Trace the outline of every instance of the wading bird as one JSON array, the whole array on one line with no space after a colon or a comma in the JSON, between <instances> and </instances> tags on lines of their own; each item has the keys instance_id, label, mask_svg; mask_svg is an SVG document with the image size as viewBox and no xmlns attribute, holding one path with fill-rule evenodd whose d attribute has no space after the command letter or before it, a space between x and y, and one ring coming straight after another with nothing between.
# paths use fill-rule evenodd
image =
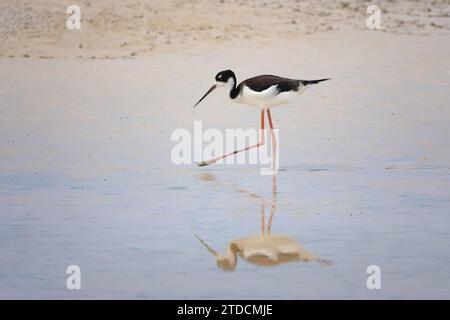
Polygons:
<instances>
[{"instance_id":1,"label":"wading bird","mask_svg":"<svg viewBox=\"0 0 450 320\"><path fill-rule=\"evenodd\" d=\"M234 72L230 70L226 70L218 73L215 78L216 82L194 106L194 108L208 95L214 90L219 87L227 87L229 90L229 96L232 101L235 102L252 106L259 107L261 116L261 133L264 129L264 114L267 113L268 121L270 129L272 142L272 148L276 148L276 140L270 110L271 107L286 104L290 102L312 84L316 84L323 81L329 80L330 78L311 80L302 80L285 78L272 75L261 75L242 81L238 86L236 77ZM216 162L229 156L264 145L264 134L260 134L259 142L255 145L250 146L209 160L196 163L200 166L205 166Z\"/></svg>"},{"instance_id":2,"label":"wading bird","mask_svg":"<svg viewBox=\"0 0 450 320\"><path fill-rule=\"evenodd\" d=\"M259 266L275 266L290 262L303 262L316 261L325 265L329 265L333 262L329 260L321 258L307 251L292 237L281 234L272 234L272 226L275 213L277 209L277 179L274 174L272 177L272 193L271 202L260 195L232 184L231 187L236 191L260 202L261 211L260 220L260 234L231 240L226 248L223 252L218 252L196 234L195 235L200 242L216 259L217 266L223 270L228 271L233 271L237 268L238 258ZM221 185L226 185L216 180L215 175L209 173L200 175L200 179L208 183L214 182ZM266 207L269 207L270 214L267 225L266 224ZM227 182L226 186L230 186Z\"/></svg>"}]
</instances>

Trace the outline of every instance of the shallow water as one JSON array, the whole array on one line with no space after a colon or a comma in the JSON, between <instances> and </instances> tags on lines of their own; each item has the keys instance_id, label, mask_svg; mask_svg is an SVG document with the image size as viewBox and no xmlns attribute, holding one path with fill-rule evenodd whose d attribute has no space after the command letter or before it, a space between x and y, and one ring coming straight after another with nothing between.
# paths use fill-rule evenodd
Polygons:
<instances>
[{"instance_id":1,"label":"shallow water","mask_svg":"<svg viewBox=\"0 0 450 320\"><path fill-rule=\"evenodd\" d=\"M450 298L449 246L450 240L450 147L449 74L441 67L449 56L442 37L413 37L363 33L337 40L316 38L306 44L291 44L283 48L234 48L195 55L178 54L139 60L89 61L1 59L0 68L5 71L0 80L0 298L423 298ZM263 71L295 77L292 70L301 70L305 77L331 75L334 80L306 92L298 105L273 110L276 127L280 128L280 171L276 178L261 176L257 165L218 165L200 168L193 165L176 166L170 161L171 131L181 127L191 130L194 120L202 120L205 127L230 128L251 128L258 125L258 112L250 108L232 106L219 92L206 99L193 115L191 106L209 86L215 72L232 64L241 78ZM327 261L290 262L272 266L253 264L239 257L234 271L224 271L216 266L216 259L194 235L199 235L215 252L224 252L233 240L260 235L261 231L261 212L265 212L264 229L268 226L272 212L271 234L290 237L311 254ZM82 290L66 290L66 267L72 264L80 265L82 273ZM374 264L381 267L381 290L368 290L366 268ZM272 67L270 60L280 54L288 62ZM303 60L293 58L303 52Z\"/></svg>"}]
</instances>

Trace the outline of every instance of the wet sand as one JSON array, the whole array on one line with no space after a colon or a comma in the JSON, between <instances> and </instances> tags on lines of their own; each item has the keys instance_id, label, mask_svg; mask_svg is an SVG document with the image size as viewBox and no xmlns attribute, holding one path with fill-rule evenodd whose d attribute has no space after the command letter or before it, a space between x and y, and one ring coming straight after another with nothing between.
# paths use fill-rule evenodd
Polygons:
<instances>
[{"instance_id":1,"label":"wet sand","mask_svg":"<svg viewBox=\"0 0 450 320\"><path fill-rule=\"evenodd\" d=\"M0 298L186 298L290 299L307 298L449 298L450 182L449 38L448 34L409 35L349 28L301 36L296 40L246 46L236 43L207 50L168 52L130 60L0 58L0 100ZM272 110L276 128L280 128L280 171L275 181L259 174L259 165L176 166L170 161L171 133L176 128L192 129L194 120L202 120L205 128L255 128L258 124L258 110L231 104L219 90L192 113L192 105L212 83L215 72L232 67L240 80L262 72L302 78L330 77L334 80L309 89L295 104ZM234 241L260 235L262 204L267 224L274 193L276 183L276 207L270 231L324 261L293 261L273 266L261 266L239 258L233 273L217 268L216 259L195 237L196 233L213 249L222 252ZM66 269L71 263L82 267L82 290L66 290ZM382 268L382 290L366 289L366 267L375 264Z\"/></svg>"}]
</instances>

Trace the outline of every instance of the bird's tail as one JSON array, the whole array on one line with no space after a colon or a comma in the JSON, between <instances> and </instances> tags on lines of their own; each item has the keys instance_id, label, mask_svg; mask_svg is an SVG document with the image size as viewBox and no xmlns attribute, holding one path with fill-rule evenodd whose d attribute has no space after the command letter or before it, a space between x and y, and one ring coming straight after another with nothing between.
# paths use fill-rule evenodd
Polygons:
<instances>
[{"instance_id":1,"label":"bird's tail","mask_svg":"<svg viewBox=\"0 0 450 320\"><path fill-rule=\"evenodd\" d=\"M325 79L309 80L302 80L302 84L305 86L319 83L320 82L329 80L332 78L323 78Z\"/></svg>"}]
</instances>

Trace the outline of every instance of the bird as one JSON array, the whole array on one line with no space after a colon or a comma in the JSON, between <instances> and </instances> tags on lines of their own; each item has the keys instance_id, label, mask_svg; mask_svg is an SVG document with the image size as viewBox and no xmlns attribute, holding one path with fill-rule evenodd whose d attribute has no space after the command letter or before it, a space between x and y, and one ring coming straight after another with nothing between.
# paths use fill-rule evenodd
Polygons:
<instances>
[{"instance_id":1,"label":"bird","mask_svg":"<svg viewBox=\"0 0 450 320\"><path fill-rule=\"evenodd\" d=\"M196 233L195 236L199 241L210 253L216 257L216 262L218 267L225 271L233 271L237 268L238 257L252 264L260 266L275 266L290 262L303 262L316 261L325 264L331 264L328 260L322 259L305 250L295 239L289 236L281 235L259 235L231 240L226 248L223 252L217 252L201 238Z\"/></svg>"},{"instance_id":2,"label":"bird","mask_svg":"<svg viewBox=\"0 0 450 320\"><path fill-rule=\"evenodd\" d=\"M317 256L305 250L301 244L294 238L290 236L281 234L272 234L272 226L277 207L277 179L275 175L272 176L272 190L271 201L256 193L229 183L224 183L217 180L214 174L207 173L200 175L200 179L208 183L215 182L216 184L230 186L237 192L244 194L250 198L258 201L260 208L260 234L240 238L231 240L225 250L219 252L215 250L204 240L196 233L194 235L199 241L216 259L216 263L218 267L225 271L233 271L237 268L238 258L259 266L275 266L290 262L308 262L316 261L325 265L331 265L331 261ZM266 207L268 207L270 215L266 225Z\"/></svg>"},{"instance_id":3,"label":"bird","mask_svg":"<svg viewBox=\"0 0 450 320\"><path fill-rule=\"evenodd\" d=\"M216 83L202 96L194 106L195 109L211 92L220 87L226 87L229 91L229 98L234 102L260 108L261 132L264 128L265 112L267 115L272 141L272 147L276 148L277 143L274 131L270 108L290 103L292 101L307 88L315 84L332 79L330 78L325 78L313 80L307 80L293 79L271 75L260 75L245 80L237 84L237 79L235 73L231 70L225 70L218 73L215 77ZM199 162L195 163L200 166L204 166L209 165L227 157L232 156L238 153L262 146L265 143L263 134L260 134L259 142L255 145L249 146L209 160Z\"/></svg>"}]
</instances>

